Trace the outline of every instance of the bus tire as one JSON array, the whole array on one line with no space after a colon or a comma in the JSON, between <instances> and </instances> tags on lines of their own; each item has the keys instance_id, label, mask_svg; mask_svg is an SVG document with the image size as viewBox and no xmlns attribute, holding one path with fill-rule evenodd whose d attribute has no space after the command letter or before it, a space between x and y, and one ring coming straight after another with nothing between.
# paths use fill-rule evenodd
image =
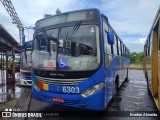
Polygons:
<instances>
[{"instance_id":1,"label":"bus tire","mask_svg":"<svg viewBox=\"0 0 160 120\"><path fill-rule=\"evenodd\" d=\"M149 95L153 96L152 95L151 92L149 88L148 75L147 70L146 72L146 76L147 88Z\"/></svg>"},{"instance_id":2,"label":"bus tire","mask_svg":"<svg viewBox=\"0 0 160 120\"><path fill-rule=\"evenodd\" d=\"M146 76L147 88L150 93L149 87L148 76L148 75L147 71L146 70L145 76Z\"/></svg>"},{"instance_id":3,"label":"bus tire","mask_svg":"<svg viewBox=\"0 0 160 120\"><path fill-rule=\"evenodd\" d=\"M116 95L118 91L118 76L117 76L115 81L114 84L114 95Z\"/></svg>"},{"instance_id":4,"label":"bus tire","mask_svg":"<svg viewBox=\"0 0 160 120\"><path fill-rule=\"evenodd\" d=\"M116 101L116 95L118 91L118 76L117 76L115 81L114 84L114 94L112 99L112 103L114 101Z\"/></svg>"}]
</instances>

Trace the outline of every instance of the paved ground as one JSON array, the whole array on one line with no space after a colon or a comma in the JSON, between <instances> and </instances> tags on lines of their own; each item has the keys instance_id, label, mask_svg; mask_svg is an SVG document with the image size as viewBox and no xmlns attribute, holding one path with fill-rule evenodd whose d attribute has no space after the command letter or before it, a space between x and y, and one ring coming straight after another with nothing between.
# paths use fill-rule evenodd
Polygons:
<instances>
[{"instance_id":1,"label":"paved ground","mask_svg":"<svg viewBox=\"0 0 160 120\"><path fill-rule=\"evenodd\" d=\"M21 96L20 97L14 104L14 108L19 108L24 111L51 111L53 112L60 111L60 113L66 111L69 111L69 114L71 114L71 117L67 118L66 117L58 118L60 117L50 118L52 120L66 119L64 120L72 119L74 114L79 114L79 113L83 116L75 118L78 119L84 119L90 117L90 119L113 119L130 120L134 119L136 118L135 117L123 117L125 116L132 113L136 113L140 111L144 111L142 113L149 111L157 111L157 109L154 103L152 98L148 92L145 79L144 78L143 71L141 70L130 70L129 77L129 82L124 82L120 88L118 93L110 103L107 107L105 111L101 112L96 112L85 110L78 109L67 107L55 105L47 103L45 103L33 100L30 96L31 96L31 88L29 87L19 87L21 92L20 91ZM136 117L137 118L136 119L143 120L158 120L158 118L156 117ZM113 114L117 114L117 116L123 116L121 117L106 117L109 115L115 115ZM0 103L0 105L8 104L11 100L12 99L8 100L7 101L7 102ZM27 120L31 120L31 117L30 119L28 118ZM17 94L16 91L15 94Z\"/></svg>"},{"instance_id":2,"label":"paved ground","mask_svg":"<svg viewBox=\"0 0 160 120\"><path fill-rule=\"evenodd\" d=\"M129 82L124 82L115 98L115 101L111 103L108 107L108 110L112 110L129 111L155 111L157 110L155 104L154 105L153 100L150 95L147 88L147 84L145 80L144 75L142 70L131 70L129 74Z\"/></svg>"},{"instance_id":3,"label":"paved ground","mask_svg":"<svg viewBox=\"0 0 160 120\"><path fill-rule=\"evenodd\" d=\"M6 84L6 76L5 78L6 71L1 71L0 69L0 111L4 111L5 108L13 108L15 105L17 101L17 97L18 99L22 93L25 89L25 88L20 87L22 86L18 86L19 82L19 73L16 73L15 76L16 80L16 84L10 84L6 85L5 82Z\"/></svg>"}]
</instances>

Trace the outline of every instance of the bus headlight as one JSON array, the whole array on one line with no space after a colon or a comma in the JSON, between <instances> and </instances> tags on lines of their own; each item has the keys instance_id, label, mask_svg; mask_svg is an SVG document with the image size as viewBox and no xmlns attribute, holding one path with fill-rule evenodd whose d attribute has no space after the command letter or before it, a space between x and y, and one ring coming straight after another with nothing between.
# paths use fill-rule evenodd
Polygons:
<instances>
[{"instance_id":1,"label":"bus headlight","mask_svg":"<svg viewBox=\"0 0 160 120\"><path fill-rule=\"evenodd\" d=\"M87 97L97 92L102 89L105 85L103 81L102 83L100 83L88 89L81 94L83 97Z\"/></svg>"}]
</instances>

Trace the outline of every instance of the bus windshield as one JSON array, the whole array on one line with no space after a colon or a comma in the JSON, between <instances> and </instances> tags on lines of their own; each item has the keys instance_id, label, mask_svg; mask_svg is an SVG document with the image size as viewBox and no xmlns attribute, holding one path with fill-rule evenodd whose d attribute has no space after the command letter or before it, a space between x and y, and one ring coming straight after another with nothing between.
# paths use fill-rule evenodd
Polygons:
<instances>
[{"instance_id":1,"label":"bus windshield","mask_svg":"<svg viewBox=\"0 0 160 120\"><path fill-rule=\"evenodd\" d=\"M28 50L24 51L26 50L21 50L21 65L20 65L22 70L29 70L30 72L31 68L31 50Z\"/></svg>"},{"instance_id":2,"label":"bus windshield","mask_svg":"<svg viewBox=\"0 0 160 120\"><path fill-rule=\"evenodd\" d=\"M80 25L79 23L75 25L67 27L63 27L55 29L50 29L42 32L36 33L35 32L34 39L34 44L32 58L32 63L34 68L39 69L45 70L60 71L79 71L94 70L98 68L100 63L99 57L100 53L99 40L99 27L96 25Z\"/></svg>"}]
</instances>

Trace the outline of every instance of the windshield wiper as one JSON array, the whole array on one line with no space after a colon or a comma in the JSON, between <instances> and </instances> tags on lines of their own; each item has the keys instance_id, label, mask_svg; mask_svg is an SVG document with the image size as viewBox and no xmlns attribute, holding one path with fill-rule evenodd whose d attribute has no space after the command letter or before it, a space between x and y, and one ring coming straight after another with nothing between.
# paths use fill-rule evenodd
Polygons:
<instances>
[{"instance_id":1,"label":"windshield wiper","mask_svg":"<svg viewBox=\"0 0 160 120\"><path fill-rule=\"evenodd\" d=\"M69 41L71 41L75 33L76 33L80 26L81 22L82 21L77 21L75 25L73 27L71 31L70 37L67 30L66 38L66 42ZM66 52L66 51L64 51L63 53L65 56ZM66 49L66 45L65 44L64 49Z\"/></svg>"},{"instance_id":2,"label":"windshield wiper","mask_svg":"<svg viewBox=\"0 0 160 120\"><path fill-rule=\"evenodd\" d=\"M51 39L49 37L49 39L45 36L47 36L47 34L45 30L43 29L41 29L43 36L43 40L44 38L45 42L47 49L46 48L47 52L49 52L50 55L51 53L50 44L49 40Z\"/></svg>"},{"instance_id":3,"label":"windshield wiper","mask_svg":"<svg viewBox=\"0 0 160 120\"><path fill-rule=\"evenodd\" d=\"M71 41L73 37L79 28L81 23L81 21L77 21L75 25L74 25L70 35L69 38L68 37L68 31L67 33L67 37L68 39L65 39Z\"/></svg>"}]
</instances>

